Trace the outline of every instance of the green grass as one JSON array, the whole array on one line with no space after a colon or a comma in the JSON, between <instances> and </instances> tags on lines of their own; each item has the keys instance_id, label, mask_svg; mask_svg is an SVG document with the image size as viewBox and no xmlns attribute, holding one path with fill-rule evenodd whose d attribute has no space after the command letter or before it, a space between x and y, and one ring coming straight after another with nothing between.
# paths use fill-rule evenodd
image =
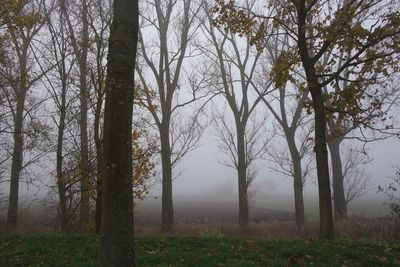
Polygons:
<instances>
[{"instance_id":1,"label":"green grass","mask_svg":"<svg viewBox=\"0 0 400 267\"><path fill-rule=\"evenodd\" d=\"M362 241L340 240L336 241L302 240L262 240L232 239L210 234L198 237L141 237L136 239L135 244L137 266L144 266L238 266L242 267L249 266L400 266L400 244L378 243L366 240ZM0 266L95 266L97 253L98 237L94 235L70 234L46 234L14 235L0 234Z\"/></svg>"}]
</instances>

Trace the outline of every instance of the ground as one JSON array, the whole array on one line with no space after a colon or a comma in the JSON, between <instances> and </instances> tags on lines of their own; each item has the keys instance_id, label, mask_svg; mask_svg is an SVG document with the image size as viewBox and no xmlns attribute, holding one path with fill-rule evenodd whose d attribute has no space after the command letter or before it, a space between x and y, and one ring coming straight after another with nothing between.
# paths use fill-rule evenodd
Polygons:
<instances>
[{"instance_id":1,"label":"ground","mask_svg":"<svg viewBox=\"0 0 400 267\"><path fill-rule=\"evenodd\" d=\"M136 261L138 266L234 266L372 266L400 266L400 243L378 242L364 239L358 240L349 240L323 241L310 239L302 240L277 240L234 238L227 238L213 231L206 231L196 237L182 236L171 237L155 236L141 236L135 240ZM95 266L98 242L98 237L93 234L72 234L68 235L57 233L40 233L11 235L3 233L0 237L0 266Z\"/></svg>"}]
</instances>

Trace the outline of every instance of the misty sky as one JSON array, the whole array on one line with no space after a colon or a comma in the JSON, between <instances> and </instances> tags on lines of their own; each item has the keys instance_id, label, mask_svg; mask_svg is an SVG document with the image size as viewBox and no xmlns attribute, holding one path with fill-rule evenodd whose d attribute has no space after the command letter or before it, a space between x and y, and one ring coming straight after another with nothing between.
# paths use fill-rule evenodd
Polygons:
<instances>
[{"instance_id":1,"label":"misty sky","mask_svg":"<svg viewBox=\"0 0 400 267\"><path fill-rule=\"evenodd\" d=\"M233 190L237 191L237 177L235 171L228 167L224 166L219 162L225 157L216 146L216 141L211 131L207 131L201 140L199 148L188 154L177 167L183 173L174 181L174 194L179 195L207 195L211 193L216 193L226 187L222 193L227 193ZM365 166L368 174L372 177L373 181L372 188L369 194L376 195L376 189L378 185L383 185L389 183L389 177L396 173L392 166L399 165L398 154L400 150L400 140L392 138L386 140L369 143L367 145L368 154L373 160ZM292 179L275 173L268 169L268 162L260 160L257 162L261 169L254 183L256 190L264 193L279 194L292 194ZM309 178L305 186L305 192L316 192L315 176ZM158 185L153 191L153 196L158 196L160 187Z\"/></svg>"}]
</instances>

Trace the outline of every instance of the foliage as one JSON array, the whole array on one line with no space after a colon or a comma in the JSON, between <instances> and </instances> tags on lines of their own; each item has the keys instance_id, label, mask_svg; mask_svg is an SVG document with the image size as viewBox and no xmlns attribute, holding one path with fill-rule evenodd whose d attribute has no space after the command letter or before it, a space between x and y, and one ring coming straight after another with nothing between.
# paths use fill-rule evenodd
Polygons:
<instances>
[{"instance_id":1,"label":"foliage","mask_svg":"<svg viewBox=\"0 0 400 267\"><path fill-rule=\"evenodd\" d=\"M156 144L152 143L153 140L150 139L146 130L142 129L143 130L135 130L132 135L133 171L133 191L135 199L142 199L149 194L150 187L151 187L154 181L152 179L155 175L155 162Z\"/></svg>"},{"instance_id":2,"label":"foliage","mask_svg":"<svg viewBox=\"0 0 400 267\"><path fill-rule=\"evenodd\" d=\"M300 52L298 48L299 26L296 19L301 6L305 4L305 28L310 57L310 64L313 64L327 103L325 108L330 112L327 116L340 117L341 121L351 122L356 126L366 127L378 122L385 122L384 130L389 130L393 128L383 104L389 102L388 95L394 86L395 75L399 73L400 37L400 13L396 7L396 1L391 0L385 1L348 1L339 4L328 1L282 1L274 0L263 6L262 11L257 13L242 7L233 0L226 1L220 0L214 9L215 15L215 25L240 35L247 35L250 43L262 49L267 39L274 35L280 34L288 36L292 39L292 47L282 54L271 71L271 76L278 87L286 82L296 80L300 62ZM310 101L306 106L310 112L312 105ZM307 87L305 83L302 87Z\"/></svg>"},{"instance_id":3,"label":"foliage","mask_svg":"<svg viewBox=\"0 0 400 267\"><path fill-rule=\"evenodd\" d=\"M40 14L35 10L27 10L27 1L21 0L0 0L0 63L5 63L8 59L6 50L9 45L12 38L16 38L15 34L11 33L10 30L14 28L20 31L29 31L38 23L43 20ZM6 30L2 32L3 28L9 28Z\"/></svg>"},{"instance_id":4,"label":"foliage","mask_svg":"<svg viewBox=\"0 0 400 267\"><path fill-rule=\"evenodd\" d=\"M398 244L382 243L377 243L366 241L358 241L342 240L330 242L315 240L266 240L232 239L217 237L175 237L171 238L161 237L140 237L135 240L135 249L138 266L345 266L394 266L400 264L400 248ZM53 233L33 234L23 236L13 235L0 235L0 266L95 266L98 240L96 235L64 235Z\"/></svg>"}]
</instances>

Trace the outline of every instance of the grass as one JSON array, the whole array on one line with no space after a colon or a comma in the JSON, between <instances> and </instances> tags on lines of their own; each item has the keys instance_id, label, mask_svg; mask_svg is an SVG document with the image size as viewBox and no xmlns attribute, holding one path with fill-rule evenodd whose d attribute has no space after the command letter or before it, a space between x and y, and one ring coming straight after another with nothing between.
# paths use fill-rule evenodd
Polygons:
<instances>
[{"instance_id":1,"label":"grass","mask_svg":"<svg viewBox=\"0 0 400 267\"><path fill-rule=\"evenodd\" d=\"M197 237L189 237L181 236L175 237L145 236L135 239L135 249L137 265L142 266L238 266L242 267L249 266L400 266L400 244L378 243L366 240L343 240L331 241L309 240L257 240L233 238L226 238L212 232L206 232L202 235ZM74 234L68 235L53 233L42 233L40 234L18 235L0 234L0 266L95 266L97 252L98 236L89 234Z\"/></svg>"}]
</instances>

